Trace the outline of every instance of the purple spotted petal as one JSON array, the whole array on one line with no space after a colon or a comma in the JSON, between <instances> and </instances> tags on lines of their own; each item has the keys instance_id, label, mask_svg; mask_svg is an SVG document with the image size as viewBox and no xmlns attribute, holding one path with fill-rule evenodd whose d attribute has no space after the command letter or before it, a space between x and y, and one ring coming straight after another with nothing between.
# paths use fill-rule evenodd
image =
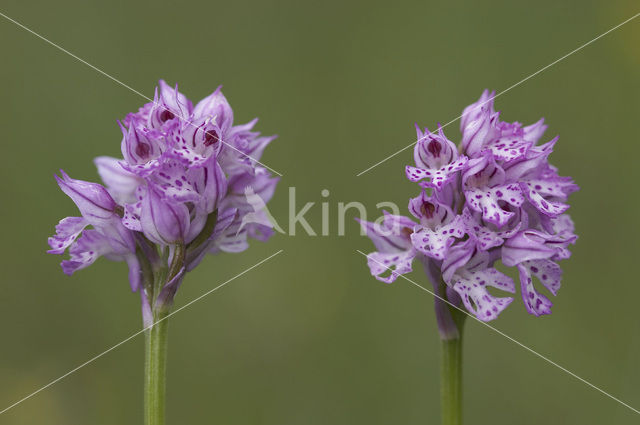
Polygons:
<instances>
[{"instance_id":1,"label":"purple spotted petal","mask_svg":"<svg viewBox=\"0 0 640 425\"><path fill-rule=\"evenodd\" d=\"M496 297L490 294L486 288L489 286L503 290L511 293L515 293L515 287L512 279L493 268L489 268L480 271L464 273L463 275L454 275L452 279L453 288L460 296L466 308L479 319L485 321L489 321L497 318L500 313L513 301L513 297Z\"/></svg>"},{"instance_id":2,"label":"purple spotted petal","mask_svg":"<svg viewBox=\"0 0 640 425\"><path fill-rule=\"evenodd\" d=\"M492 248L501 246L505 240L513 236L524 225L520 216L520 212L516 211L508 224L502 230L493 224L482 221L480 213L474 213L466 207L462 215L467 233L474 236L477 241L477 247L481 250L488 250Z\"/></svg>"},{"instance_id":3,"label":"purple spotted petal","mask_svg":"<svg viewBox=\"0 0 640 425\"><path fill-rule=\"evenodd\" d=\"M534 191L544 197L551 197L559 199L566 199L567 196L578 189L577 185L574 184L571 178L555 176L526 180L526 182L522 182L521 185L526 185L529 189Z\"/></svg>"},{"instance_id":4,"label":"purple spotted petal","mask_svg":"<svg viewBox=\"0 0 640 425\"><path fill-rule=\"evenodd\" d=\"M464 168L468 160L464 155L452 163L444 165L441 169L423 169L410 166L406 166L405 173L408 179L413 182L420 182L420 185L425 188L441 188L454 179L459 171Z\"/></svg>"},{"instance_id":5,"label":"purple spotted petal","mask_svg":"<svg viewBox=\"0 0 640 425\"><path fill-rule=\"evenodd\" d=\"M209 158L218 154L226 142L222 129L214 123L213 118L203 117L190 121L183 121L178 125L172 126L168 133L168 137L171 141L171 148L170 155L190 168L195 168L202 167L207 163Z\"/></svg>"},{"instance_id":6,"label":"purple spotted petal","mask_svg":"<svg viewBox=\"0 0 640 425\"><path fill-rule=\"evenodd\" d=\"M395 253L388 253L374 252L367 255L367 263L373 276L378 280L387 283L392 283L401 275L408 273L412 271L412 262L415 256L415 251L409 250L410 251Z\"/></svg>"},{"instance_id":7,"label":"purple spotted petal","mask_svg":"<svg viewBox=\"0 0 640 425\"><path fill-rule=\"evenodd\" d=\"M504 226L514 214L514 213L504 209L501 204L505 203L515 207L520 207L525 200L518 185L512 184L507 184L488 189L479 189L464 191L468 206L482 214L483 219L494 224L499 227Z\"/></svg>"},{"instance_id":8,"label":"purple spotted petal","mask_svg":"<svg viewBox=\"0 0 640 425\"><path fill-rule=\"evenodd\" d=\"M432 229L428 227L418 226L414 227L414 232L411 236L412 243L415 249L430 257L440 260L444 259L448 249L454 242L456 238L462 238L465 233L465 227L461 216L457 216L449 223Z\"/></svg>"},{"instance_id":9,"label":"purple spotted petal","mask_svg":"<svg viewBox=\"0 0 640 425\"><path fill-rule=\"evenodd\" d=\"M534 276L554 295L556 295L561 285L562 271L558 264L553 261L546 259L540 260L531 260L523 262L520 266L526 269L529 274Z\"/></svg>"},{"instance_id":10,"label":"purple spotted petal","mask_svg":"<svg viewBox=\"0 0 640 425\"><path fill-rule=\"evenodd\" d=\"M81 237L76 240L71 246L69 250L70 255L70 259L64 260L61 264L64 274L71 275L76 271L89 266L99 257L112 251L112 246L106 236L94 229L90 229L84 231Z\"/></svg>"},{"instance_id":11,"label":"purple spotted petal","mask_svg":"<svg viewBox=\"0 0 640 425\"><path fill-rule=\"evenodd\" d=\"M546 164L548 157L551 153L554 146L558 139L557 137L541 146L533 146L529 149L527 151L524 157L503 164L503 168L505 172L505 177L507 181L516 182L525 181L532 177L535 178L542 169L546 168Z\"/></svg>"},{"instance_id":12,"label":"purple spotted petal","mask_svg":"<svg viewBox=\"0 0 640 425\"><path fill-rule=\"evenodd\" d=\"M79 234L83 231L85 227L89 225L88 221L82 217L67 217L62 219L56 227L56 234L52 237L48 238L48 242L51 249L47 251L47 253L56 254L61 254L75 241Z\"/></svg>"},{"instance_id":13,"label":"purple spotted petal","mask_svg":"<svg viewBox=\"0 0 640 425\"><path fill-rule=\"evenodd\" d=\"M552 302L544 295L538 292L535 288L528 268L521 263L518 267L521 285L521 294L526 308L529 313L538 316L549 314L551 314L551 310Z\"/></svg>"},{"instance_id":14,"label":"purple spotted petal","mask_svg":"<svg viewBox=\"0 0 640 425\"><path fill-rule=\"evenodd\" d=\"M532 143L524 140L520 137L514 136L516 137L501 138L490 144L487 147L496 159L502 160L507 162L525 156Z\"/></svg>"},{"instance_id":15,"label":"purple spotted petal","mask_svg":"<svg viewBox=\"0 0 640 425\"><path fill-rule=\"evenodd\" d=\"M544 214L555 217L565 212L569 207L569 205L547 199L538 191L522 182L521 185L522 191L528 200L536 209Z\"/></svg>"},{"instance_id":16,"label":"purple spotted petal","mask_svg":"<svg viewBox=\"0 0 640 425\"><path fill-rule=\"evenodd\" d=\"M135 202L125 204L124 209L124 213L123 217L121 221L124 226L129 229L138 232L142 232L142 227L140 222L140 218L142 211L142 202L146 193L146 185L144 186L139 186L136 190L135 198Z\"/></svg>"},{"instance_id":17,"label":"purple spotted petal","mask_svg":"<svg viewBox=\"0 0 640 425\"><path fill-rule=\"evenodd\" d=\"M161 193L163 198L171 200L176 203L184 203L189 202L196 203L201 200L201 196L192 185L187 176L187 172L182 165L175 161L168 161L163 163L149 180L155 188Z\"/></svg>"}]
</instances>

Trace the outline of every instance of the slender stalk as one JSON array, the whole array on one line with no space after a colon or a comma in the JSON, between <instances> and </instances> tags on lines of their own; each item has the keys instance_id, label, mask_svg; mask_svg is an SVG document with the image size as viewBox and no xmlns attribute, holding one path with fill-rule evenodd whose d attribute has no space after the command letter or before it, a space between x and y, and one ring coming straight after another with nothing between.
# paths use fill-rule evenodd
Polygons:
<instances>
[{"instance_id":1,"label":"slender stalk","mask_svg":"<svg viewBox=\"0 0 640 425\"><path fill-rule=\"evenodd\" d=\"M423 258L424 269L432 284L437 297L434 298L437 324L442 346L441 361L441 413L443 425L462 425L462 347L463 327L466 316L462 311L454 307L460 305L461 301L455 292L448 289L440 274L440 266L429 259Z\"/></svg>"},{"instance_id":2,"label":"slender stalk","mask_svg":"<svg viewBox=\"0 0 640 425\"><path fill-rule=\"evenodd\" d=\"M144 384L145 425L165 425L166 374L168 323L167 315L168 311L153 315L155 324L145 332L145 386Z\"/></svg>"},{"instance_id":3,"label":"slender stalk","mask_svg":"<svg viewBox=\"0 0 640 425\"><path fill-rule=\"evenodd\" d=\"M168 319L175 294L184 276L185 246L181 244L174 246L172 253L166 251L167 261L171 256L170 267L157 267L155 273L151 275L143 270L145 281L145 290L143 294L143 319L147 328L145 332L145 366L144 409L145 425L165 425L166 375L168 331ZM145 317L145 307L147 312Z\"/></svg>"},{"instance_id":4,"label":"slender stalk","mask_svg":"<svg viewBox=\"0 0 640 425\"><path fill-rule=\"evenodd\" d=\"M441 403L442 425L462 425L462 334L457 338L442 340L441 377Z\"/></svg>"}]
</instances>

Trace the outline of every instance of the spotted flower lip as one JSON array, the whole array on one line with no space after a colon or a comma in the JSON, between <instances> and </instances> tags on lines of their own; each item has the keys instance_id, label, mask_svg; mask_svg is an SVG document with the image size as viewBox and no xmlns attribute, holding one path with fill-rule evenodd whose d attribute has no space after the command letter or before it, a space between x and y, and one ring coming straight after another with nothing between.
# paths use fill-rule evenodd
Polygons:
<instances>
[{"instance_id":1,"label":"spotted flower lip","mask_svg":"<svg viewBox=\"0 0 640 425\"><path fill-rule=\"evenodd\" d=\"M94 162L105 185L72 179L63 172L56 179L61 189L77 204L81 217L65 217L56 227L56 234L48 240L51 254L62 254L68 250L70 258L62 262L63 272L70 274L88 266L101 256L117 261L125 261L130 267L129 277L132 289L140 292L145 318L155 302L170 302L184 275L198 265L207 253L240 252L249 248L248 239L266 240L274 233L262 223L243 223L243 218L250 213L258 214L247 201L244 195L246 187L265 204L272 198L278 181L268 170L256 163L275 136L262 136L254 130L257 120L235 126L233 110L219 87L196 105L177 89L161 79L152 102L146 104L120 121L122 158L98 157ZM142 276L144 266L172 268L174 260L183 262L175 271L175 276L155 301L144 298L152 291L139 291L146 284Z\"/></svg>"},{"instance_id":2,"label":"spotted flower lip","mask_svg":"<svg viewBox=\"0 0 640 425\"><path fill-rule=\"evenodd\" d=\"M482 218L501 228L515 214L504 208L503 204L508 204L514 207L520 207L525 200L517 183L507 183L504 170L496 163L495 158L490 152L485 151L483 155L470 161L467 168L462 175L462 184L468 207L482 214Z\"/></svg>"},{"instance_id":3,"label":"spotted flower lip","mask_svg":"<svg viewBox=\"0 0 640 425\"><path fill-rule=\"evenodd\" d=\"M412 245L410 238L415 222L407 217L393 215L385 211L383 222L379 224L358 219L363 229L375 245L378 251L368 255L368 264L372 274L377 279L386 283L391 283L396 280L398 276L412 271L412 262L417 253Z\"/></svg>"},{"instance_id":4,"label":"spotted flower lip","mask_svg":"<svg viewBox=\"0 0 640 425\"><path fill-rule=\"evenodd\" d=\"M420 182L421 187L430 188L439 188L450 182L465 165L467 161L467 157L463 156L459 157L457 151L455 144L446 138L444 134L441 125L438 129L438 134L434 134L425 129L424 134L417 126L418 140L414 149L414 158L416 166L406 166L406 172L407 178L413 182Z\"/></svg>"},{"instance_id":5,"label":"spotted flower lip","mask_svg":"<svg viewBox=\"0 0 640 425\"><path fill-rule=\"evenodd\" d=\"M69 275L92 264L98 257L103 256L116 260L125 261L129 264L132 289L137 289L139 285L139 267L135 257L135 243L132 234L121 224L118 212L119 207L105 188L99 184L70 178L65 172L61 171L62 178L56 177L60 188L75 202L83 217L67 217L61 220L56 227L56 234L48 239L51 254L62 254L68 249L71 257L61 263L64 273ZM93 229L85 229L90 225Z\"/></svg>"},{"instance_id":6,"label":"spotted flower lip","mask_svg":"<svg viewBox=\"0 0 640 425\"><path fill-rule=\"evenodd\" d=\"M423 262L431 280L441 280L447 287L447 298L455 305L461 305L482 321L494 320L512 303L513 297L493 293L515 294L517 288L512 279L495 267L497 262L517 269L523 303L530 314L537 316L551 314L551 300L536 288L536 281L554 296L558 293L562 272L557 262L570 257L569 246L575 243L574 225L568 214L568 196L579 188L570 178L559 176L556 168L547 161L558 138L540 143L547 127L543 119L529 125L501 120L501 114L494 109L495 92L485 90L477 101L465 108L461 117L461 141L458 147L445 136L440 126L437 133L418 130L418 139L414 151L415 165L406 166L406 177L422 187L420 194L410 200L408 210L418 223L406 217L395 216L394 221L405 221L404 231L385 235L371 223L361 222L377 249L367 257L372 276L389 284L400 275L412 271L411 263L415 257ZM451 330L442 328L443 335L451 335Z\"/></svg>"},{"instance_id":7,"label":"spotted flower lip","mask_svg":"<svg viewBox=\"0 0 640 425\"><path fill-rule=\"evenodd\" d=\"M447 249L458 239L462 238L466 232L462 216L454 214L450 207L429 196L423 191L419 196L410 200L409 209L414 216L420 220L420 224L414 227L410 239L413 247L421 253L427 256L438 260L442 260Z\"/></svg>"}]
</instances>

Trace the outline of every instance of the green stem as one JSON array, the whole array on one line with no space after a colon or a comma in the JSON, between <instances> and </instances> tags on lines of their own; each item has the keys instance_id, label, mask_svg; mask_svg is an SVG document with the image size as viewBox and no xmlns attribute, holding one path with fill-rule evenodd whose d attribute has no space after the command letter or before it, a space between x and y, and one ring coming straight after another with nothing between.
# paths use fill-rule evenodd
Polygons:
<instances>
[{"instance_id":1,"label":"green stem","mask_svg":"<svg viewBox=\"0 0 640 425\"><path fill-rule=\"evenodd\" d=\"M154 313L154 325L145 332L145 384L144 389L145 421L145 425L165 425L166 374L167 348L168 325L167 312Z\"/></svg>"},{"instance_id":2,"label":"green stem","mask_svg":"<svg viewBox=\"0 0 640 425\"><path fill-rule=\"evenodd\" d=\"M442 339L441 379L441 401L442 425L462 425L462 325L459 329L460 333L457 338L447 339Z\"/></svg>"}]
</instances>

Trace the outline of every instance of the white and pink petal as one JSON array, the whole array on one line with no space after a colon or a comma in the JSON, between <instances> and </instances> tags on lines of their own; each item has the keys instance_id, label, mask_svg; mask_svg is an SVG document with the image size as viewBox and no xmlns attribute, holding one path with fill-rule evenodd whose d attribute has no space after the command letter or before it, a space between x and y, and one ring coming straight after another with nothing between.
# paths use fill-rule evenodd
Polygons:
<instances>
[{"instance_id":1,"label":"white and pink petal","mask_svg":"<svg viewBox=\"0 0 640 425\"><path fill-rule=\"evenodd\" d=\"M543 259L539 260L532 260L523 262L522 267L526 268L530 274L534 276L554 295L556 295L561 285L562 271L559 265L554 261L547 259Z\"/></svg>"},{"instance_id":2,"label":"white and pink petal","mask_svg":"<svg viewBox=\"0 0 640 425\"><path fill-rule=\"evenodd\" d=\"M151 179L155 188L161 192L164 198L173 200L175 202L197 202L201 200L201 195L196 191L187 177L187 171L179 162L173 161L163 163Z\"/></svg>"},{"instance_id":3,"label":"white and pink petal","mask_svg":"<svg viewBox=\"0 0 640 425\"><path fill-rule=\"evenodd\" d=\"M531 145L531 143L520 138L502 138L488 145L488 148L492 153L495 159L507 162L524 156Z\"/></svg>"},{"instance_id":4,"label":"white and pink petal","mask_svg":"<svg viewBox=\"0 0 640 425\"><path fill-rule=\"evenodd\" d=\"M411 166L406 166L405 173L408 179L413 182L420 182L421 187L430 188L435 188L440 189L455 178L458 172L462 170L468 162L468 157L462 156L452 163L445 165L438 169L431 169L419 168Z\"/></svg>"},{"instance_id":5,"label":"white and pink petal","mask_svg":"<svg viewBox=\"0 0 640 425\"><path fill-rule=\"evenodd\" d=\"M69 249L70 259L62 261L61 265L64 273L71 276L75 271L85 268L94 263L96 259L103 255L108 254L112 250L110 242L106 236L94 229L88 229L83 232L82 236L75 241Z\"/></svg>"},{"instance_id":6,"label":"white and pink petal","mask_svg":"<svg viewBox=\"0 0 640 425\"><path fill-rule=\"evenodd\" d=\"M56 226L56 234L48 239L48 243L51 248L47 253L56 254L62 254L76 239L89 223L84 217L66 217L59 222Z\"/></svg>"},{"instance_id":7,"label":"white and pink petal","mask_svg":"<svg viewBox=\"0 0 640 425\"><path fill-rule=\"evenodd\" d=\"M367 256L367 263L372 274L376 279L385 283L392 283L401 275L408 273L412 271L412 263L415 256L415 251L411 250L405 252L387 253L374 252L368 255Z\"/></svg>"},{"instance_id":8,"label":"white and pink petal","mask_svg":"<svg viewBox=\"0 0 640 425\"><path fill-rule=\"evenodd\" d=\"M454 290L459 294L467 310L474 314L477 318L483 321L489 321L497 318L500 313L513 301L513 297L496 297L490 294L486 288L489 286L503 290L511 293L515 293L515 287L512 279L493 268L486 269L474 272L466 272L461 275L454 275L452 281Z\"/></svg>"},{"instance_id":9,"label":"white and pink petal","mask_svg":"<svg viewBox=\"0 0 640 425\"><path fill-rule=\"evenodd\" d=\"M554 217L563 214L569 207L569 205L559 202L546 199L539 191L535 189L535 185L533 188L524 183L521 183L522 192L523 192L528 200L537 210L546 215Z\"/></svg>"},{"instance_id":10,"label":"white and pink petal","mask_svg":"<svg viewBox=\"0 0 640 425\"><path fill-rule=\"evenodd\" d=\"M520 207L525 200L518 185L514 184L507 184L488 189L474 189L465 191L465 197L470 208L478 212L482 213L483 219L494 224L498 227L504 226L515 213L504 210L500 203L503 202L511 205L515 207Z\"/></svg>"},{"instance_id":11,"label":"white and pink petal","mask_svg":"<svg viewBox=\"0 0 640 425\"><path fill-rule=\"evenodd\" d=\"M438 260L443 260L449 247L454 243L456 238L462 238L466 232L461 216L457 216L451 223L441 226L433 230L427 227L421 226L415 226L413 235L411 233L411 239L413 247L424 254Z\"/></svg>"},{"instance_id":12,"label":"white and pink petal","mask_svg":"<svg viewBox=\"0 0 640 425\"><path fill-rule=\"evenodd\" d=\"M528 312L533 315L538 316L549 314L551 314L551 310L552 302L544 295L538 292L534 287L530 272L530 269L523 264L519 264L518 267L520 278L522 299Z\"/></svg>"}]
</instances>

